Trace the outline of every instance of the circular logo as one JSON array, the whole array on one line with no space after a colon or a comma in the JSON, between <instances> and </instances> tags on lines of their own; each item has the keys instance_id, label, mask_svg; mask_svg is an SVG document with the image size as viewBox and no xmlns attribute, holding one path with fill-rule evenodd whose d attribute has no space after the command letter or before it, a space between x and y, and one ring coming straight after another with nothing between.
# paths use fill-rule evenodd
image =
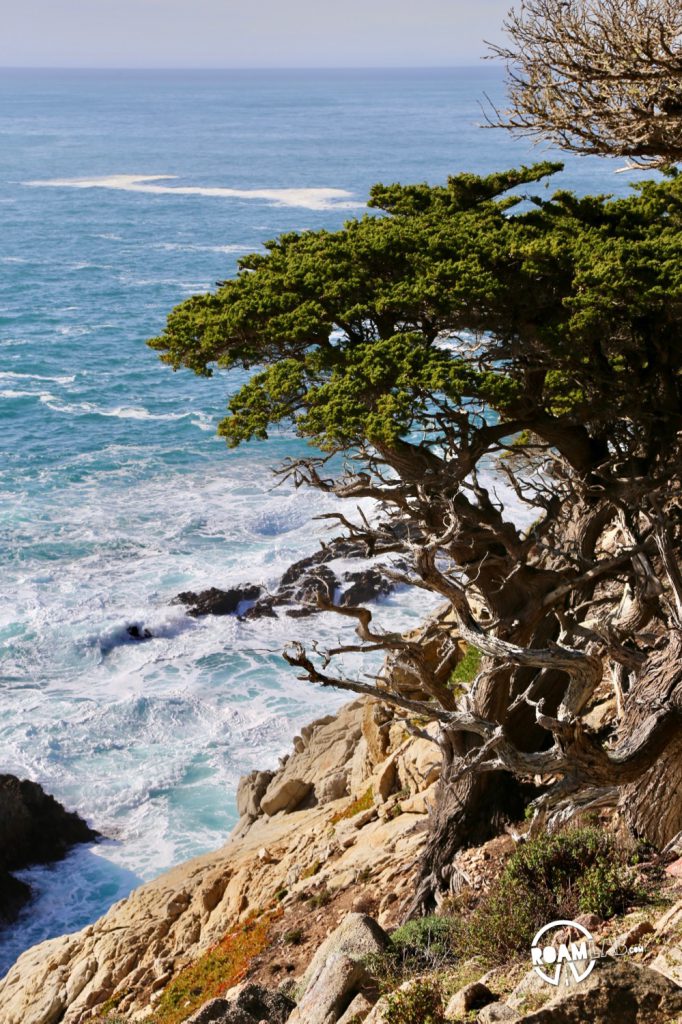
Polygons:
<instances>
[{"instance_id":1,"label":"circular logo","mask_svg":"<svg viewBox=\"0 0 682 1024\"><path fill-rule=\"evenodd\" d=\"M563 968L566 964L577 983L586 979L595 965L595 959L592 954L592 934L582 925L572 920L556 920L542 927L534 937L531 948L532 961L535 972L547 983L555 986L559 984ZM556 941L563 936L555 935L555 943L551 945L552 931L562 932L568 929L575 929L582 937L576 940Z\"/></svg>"}]
</instances>

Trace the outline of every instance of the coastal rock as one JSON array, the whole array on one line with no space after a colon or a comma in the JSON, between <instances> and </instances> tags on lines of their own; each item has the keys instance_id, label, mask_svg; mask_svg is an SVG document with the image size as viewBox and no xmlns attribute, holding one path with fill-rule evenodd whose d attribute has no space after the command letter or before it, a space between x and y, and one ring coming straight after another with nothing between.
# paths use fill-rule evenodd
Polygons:
<instances>
[{"instance_id":1,"label":"coastal rock","mask_svg":"<svg viewBox=\"0 0 682 1024\"><path fill-rule=\"evenodd\" d=\"M352 584L342 592L340 603L344 606L357 606L375 600L379 597L389 594L393 588L392 582L382 573L378 567L373 566L356 572L348 572L344 574L344 580Z\"/></svg>"},{"instance_id":2,"label":"coastal rock","mask_svg":"<svg viewBox=\"0 0 682 1024\"><path fill-rule=\"evenodd\" d=\"M312 783L295 777L281 779L276 778L268 787L259 804L266 815L272 816L280 812L288 813L296 809L313 789Z\"/></svg>"},{"instance_id":3,"label":"coastal rock","mask_svg":"<svg viewBox=\"0 0 682 1024\"><path fill-rule=\"evenodd\" d=\"M143 641L144 640L153 639L154 634L147 628L136 623L133 623L127 627L127 632L131 639Z\"/></svg>"},{"instance_id":4,"label":"coastal rock","mask_svg":"<svg viewBox=\"0 0 682 1024\"><path fill-rule=\"evenodd\" d=\"M236 1006L248 1012L257 1021L265 1020L269 1024L284 1024L288 1020L295 1005L294 1001L281 991L268 989L261 985L253 984L247 984L241 991L235 1001Z\"/></svg>"},{"instance_id":5,"label":"coastal rock","mask_svg":"<svg viewBox=\"0 0 682 1024\"><path fill-rule=\"evenodd\" d=\"M31 889L27 884L7 872L0 870L0 925L4 922L9 923L14 921L23 907L31 900Z\"/></svg>"},{"instance_id":6,"label":"coastal rock","mask_svg":"<svg viewBox=\"0 0 682 1024\"><path fill-rule=\"evenodd\" d=\"M261 985L249 984L244 986L234 999L216 998L209 1001L198 1011L186 1020L183 1024L264 1024L285 1024L296 1004L287 995L279 991L272 991Z\"/></svg>"},{"instance_id":7,"label":"coastal rock","mask_svg":"<svg viewBox=\"0 0 682 1024\"><path fill-rule=\"evenodd\" d=\"M321 945L303 976L299 986L299 991L302 996L306 994L331 957L341 954L353 960L359 960L369 954L384 951L391 942L387 934L370 916L359 913L348 913L341 923Z\"/></svg>"},{"instance_id":8,"label":"coastal rock","mask_svg":"<svg viewBox=\"0 0 682 1024\"><path fill-rule=\"evenodd\" d=\"M297 1006L289 1018L290 1024L335 1024L362 987L371 984L372 980L367 970L360 960L351 957L342 952L335 952L327 955L324 961L313 975Z\"/></svg>"},{"instance_id":9,"label":"coastal rock","mask_svg":"<svg viewBox=\"0 0 682 1024\"><path fill-rule=\"evenodd\" d=\"M370 872L372 890L397 894L391 909L398 911L410 888L412 876L427 837L414 815L401 815L384 820L375 817L358 828L362 813L334 825L332 818L363 793L350 791L349 796L331 805L313 804L292 814L260 815L254 820L244 815L230 840L222 847L171 869L112 906L103 917L75 934L48 940L24 952L0 983L0 1022L11 1024L88 1024L109 1000L116 998L118 1016L131 1022L149 1016L151 1001L163 988L169 975L175 977L189 964L197 961L237 926L287 892L282 907L311 907L300 898L329 892L333 903L305 911L322 933L311 954L334 926L336 901L350 903L358 891L358 879ZM365 699L342 707L339 712L301 731L299 750L285 761L282 772L291 764L305 770L304 779L316 784L315 757L319 756L325 775L344 770L349 754L346 737L361 735ZM259 980L269 987L271 978L264 963ZM352 843L343 843L344 826L353 831ZM70 978L77 979L79 991L68 984ZM318 864L314 876L303 869ZM266 860L258 856L261 848L270 853ZM187 1017L199 1009L199 1003L187 1010ZM330 837L330 828L337 829L337 838Z\"/></svg>"},{"instance_id":10,"label":"coastal rock","mask_svg":"<svg viewBox=\"0 0 682 1024\"><path fill-rule=\"evenodd\" d=\"M337 715L324 717L305 727L294 741L294 752L279 771L273 776L260 802L261 811L271 816L281 811L290 812L297 809L308 798L321 805L344 796L351 787L349 770L351 760L361 741L363 707L362 702L357 701L339 710Z\"/></svg>"},{"instance_id":11,"label":"coastal rock","mask_svg":"<svg viewBox=\"0 0 682 1024\"><path fill-rule=\"evenodd\" d=\"M255 818L261 813L261 801L275 773L271 771L256 771L240 778L237 789L236 800L238 812L241 817L245 815Z\"/></svg>"},{"instance_id":12,"label":"coastal rock","mask_svg":"<svg viewBox=\"0 0 682 1024\"><path fill-rule=\"evenodd\" d=\"M329 564L336 559L364 558L367 554L363 545L357 542L339 538L316 552L292 564L283 574L273 593L263 595L262 588L254 585L245 585L226 591L214 587L196 594L190 591L178 595L172 603L182 603L189 606L188 614L195 616L210 614L235 614L243 602L254 602L241 612L241 618L248 620L277 616L277 608L284 607L286 615L293 617L306 617L317 612L320 599L331 601L340 590L340 604L347 606L371 601L390 592L394 585L381 570L381 566L371 565L356 572L345 572L343 577L345 588Z\"/></svg>"},{"instance_id":13,"label":"coastal rock","mask_svg":"<svg viewBox=\"0 0 682 1024\"><path fill-rule=\"evenodd\" d=\"M88 826L78 814L68 811L36 783L5 774L0 776L0 919L12 921L30 895L29 887L12 877L9 873L38 863L48 863L62 859L73 845L96 840L100 835Z\"/></svg>"},{"instance_id":14,"label":"coastal rock","mask_svg":"<svg viewBox=\"0 0 682 1024\"><path fill-rule=\"evenodd\" d=\"M482 981L476 981L465 986L453 995L449 1001L445 1010L445 1020L457 1020L472 1010L482 1008L495 1001L496 997Z\"/></svg>"},{"instance_id":15,"label":"coastal rock","mask_svg":"<svg viewBox=\"0 0 682 1024\"><path fill-rule=\"evenodd\" d=\"M249 584L225 590L214 587L200 592L187 591L178 594L173 603L180 603L187 606L187 614L193 617L198 617L206 615L228 615L237 612L241 602L254 601L262 594L262 589L259 585Z\"/></svg>"},{"instance_id":16,"label":"coastal rock","mask_svg":"<svg viewBox=\"0 0 682 1024\"><path fill-rule=\"evenodd\" d=\"M542 1007L519 1017L519 1024L583 1024L588 1021L592 1024L667 1024L682 1017L682 988L659 972L624 959L617 961L606 958L598 961L588 978L577 984L560 987Z\"/></svg>"}]
</instances>

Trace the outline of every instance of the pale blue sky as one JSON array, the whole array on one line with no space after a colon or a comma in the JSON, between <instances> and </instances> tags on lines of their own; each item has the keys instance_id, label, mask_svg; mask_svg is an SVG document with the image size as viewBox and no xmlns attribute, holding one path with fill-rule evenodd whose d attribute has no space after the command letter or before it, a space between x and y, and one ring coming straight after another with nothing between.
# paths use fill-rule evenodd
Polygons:
<instances>
[{"instance_id":1,"label":"pale blue sky","mask_svg":"<svg viewBox=\"0 0 682 1024\"><path fill-rule=\"evenodd\" d=\"M499 27L512 0L5 0L0 31L0 66L89 67L282 67L425 66L476 63L485 49L482 40L500 38Z\"/></svg>"}]
</instances>

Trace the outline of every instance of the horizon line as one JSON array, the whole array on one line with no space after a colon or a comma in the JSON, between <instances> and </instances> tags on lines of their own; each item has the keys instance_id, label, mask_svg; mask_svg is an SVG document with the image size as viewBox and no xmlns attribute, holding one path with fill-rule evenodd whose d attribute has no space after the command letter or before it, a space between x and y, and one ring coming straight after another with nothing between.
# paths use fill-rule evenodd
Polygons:
<instances>
[{"instance_id":1,"label":"horizon line","mask_svg":"<svg viewBox=\"0 0 682 1024\"><path fill-rule=\"evenodd\" d=\"M61 64L57 65L39 64L5 65L0 63L0 71L185 71L206 72L229 71L386 71L394 70L405 71L426 71L475 69L480 67L482 61L490 59L484 56L477 59L478 63L425 64L347 65L243 65L217 66L163 65L75 65Z\"/></svg>"}]
</instances>

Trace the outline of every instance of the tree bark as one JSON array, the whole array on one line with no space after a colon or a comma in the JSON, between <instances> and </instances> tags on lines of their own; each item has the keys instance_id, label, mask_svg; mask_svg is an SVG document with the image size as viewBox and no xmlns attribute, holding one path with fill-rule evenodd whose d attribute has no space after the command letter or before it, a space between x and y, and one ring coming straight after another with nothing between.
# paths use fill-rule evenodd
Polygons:
<instances>
[{"instance_id":1,"label":"tree bark","mask_svg":"<svg viewBox=\"0 0 682 1024\"><path fill-rule=\"evenodd\" d=\"M621 802L626 820L634 833L646 839L660 850L682 830L682 735L678 734L665 748L653 766L640 779L625 788ZM636 734L646 716L655 705L669 702L682 708L682 638L675 633L663 651L656 652L649 661L645 678L628 694L621 731L625 735Z\"/></svg>"}]
</instances>

